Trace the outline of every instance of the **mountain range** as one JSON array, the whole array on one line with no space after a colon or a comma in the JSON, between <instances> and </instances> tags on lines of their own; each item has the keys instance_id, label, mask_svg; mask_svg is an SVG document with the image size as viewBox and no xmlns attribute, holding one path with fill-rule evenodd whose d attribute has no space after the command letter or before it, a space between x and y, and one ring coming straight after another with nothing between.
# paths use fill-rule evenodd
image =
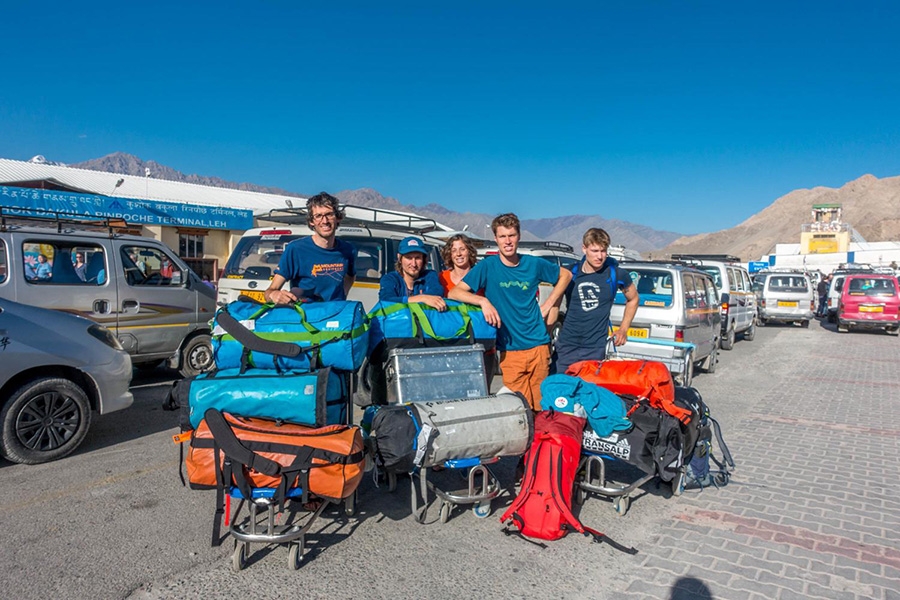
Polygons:
<instances>
[{"instance_id":1,"label":"mountain range","mask_svg":"<svg viewBox=\"0 0 900 600\"><path fill-rule=\"evenodd\" d=\"M589 226L603 227L609 234L614 243L656 258L663 258L674 253L710 253L735 255L745 261L754 260L774 250L775 243L798 243L801 225L810 221L812 204L837 203L842 205L844 221L850 223L859 234L870 242L900 239L900 177L877 178L872 175L864 175L838 188L819 187L795 190L775 200L771 205L732 228L716 232L685 236L674 232L658 230L638 224L591 215L574 215L522 221L522 237L526 240L544 239L569 243L579 252L583 232ZM249 183L236 183L217 177L185 174L151 160L146 161L129 154L119 152L68 166L72 167L142 176L203 185L306 198L312 194L289 191L280 188ZM479 237L491 238L489 225L494 215L454 211L435 203L419 206L406 204L368 188L338 192L334 194L345 203L384 209L412 212L431 218L454 229L466 230Z\"/></svg>"}]
</instances>

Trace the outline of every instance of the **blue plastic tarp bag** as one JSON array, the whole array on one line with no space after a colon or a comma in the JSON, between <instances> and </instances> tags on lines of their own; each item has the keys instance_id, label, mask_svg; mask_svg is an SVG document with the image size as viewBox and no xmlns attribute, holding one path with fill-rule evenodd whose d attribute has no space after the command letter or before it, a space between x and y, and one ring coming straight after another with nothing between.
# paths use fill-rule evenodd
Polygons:
<instances>
[{"instance_id":1,"label":"blue plastic tarp bag","mask_svg":"<svg viewBox=\"0 0 900 600\"><path fill-rule=\"evenodd\" d=\"M445 312L421 303L403 303L379 302L369 313L370 331L369 342L370 350L374 350L381 342L386 341L392 347L457 345L480 343L487 349L495 347L497 330L485 320L483 312L479 307L447 299Z\"/></svg>"},{"instance_id":2,"label":"blue plastic tarp bag","mask_svg":"<svg viewBox=\"0 0 900 600\"><path fill-rule=\"evenodd\" d=\"M320 367L330 367L354 372L361 366L367 354L369 331L368 320L361 303L354 301L309 302L286 305L263 304L247 299L239 299L218 311L213 321L212 347L217 368L222 369L255 367L259 369L282 370L314 370ZM263 341L282 342L296 345L302 350L294 356L270 353L256 348L249 348L221 325L221 316L224 311Z\"/></svg>"},{"instance_id":3,"label":"blue plastic tarp bag","mask_svg":"<svg viewBox=\"0 0 900 600\"><path fill-rule=\"evenodd\" d=\"M277 372L254 369L245 371L235 368L206 373L176 382L171 392L170 402L182 408L182 426L184 430L197 428L207 409L212 408L238 416L254 418L265 418L313 427L346 423L347 399L347 377L328 368L312 372Z\"/></svg>"}]
</instances>

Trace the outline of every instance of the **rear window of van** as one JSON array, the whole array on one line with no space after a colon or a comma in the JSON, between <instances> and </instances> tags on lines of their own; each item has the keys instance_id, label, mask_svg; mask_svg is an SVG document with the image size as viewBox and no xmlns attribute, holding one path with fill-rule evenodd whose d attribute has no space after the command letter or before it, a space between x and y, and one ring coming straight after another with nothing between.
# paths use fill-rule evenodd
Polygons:
<instances>
[{"instance_id":1,"label":"rear window of van","mask_svg":"<svg viewBox=\"0 0 900 600\"><path fill-rule=\"evenodd\" d=\"M768 287L770 291L777 292L796 292L801 293L809 291L809 283L805 276L786 275L770 276Z\"/></svg>"},{"instance_id":2,"label":"rear window of van","mask_svg":"<svg viewBox=\"0 0 900 600\"><path fill-rule=\"evenodd\" d=\"M639 306L659 307L666 308L672 305L673 296L672 277L670 271L648 268L630 268L627 272L635 286L640 297ZM624 305L626 300L622 292L618 290L615 300L615 304Z\"/></svg>"},{"instance_id":3,"label":"rear window of van","mask_svg":"<svg viewBox=\"0 0 900 600\"><path fill-rule=\"evenodd\" d=\"M849 280L848 295L869 296L892 296L896 294L896 287L893 279L886 279L854 278Z\"/></svg>"}]
</instances>

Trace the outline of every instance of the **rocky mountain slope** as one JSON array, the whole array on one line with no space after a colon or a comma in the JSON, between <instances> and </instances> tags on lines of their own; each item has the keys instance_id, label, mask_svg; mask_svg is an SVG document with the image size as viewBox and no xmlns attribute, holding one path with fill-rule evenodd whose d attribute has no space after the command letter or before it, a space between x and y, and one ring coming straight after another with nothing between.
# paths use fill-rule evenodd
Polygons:
<instances>
[{"instance_id":1,"label":"rocky mountain slope","mask_svg":"<svg viewBox=\"0 0 900 600\"><path fill-rule=\"evenodd\" d=\"M598 215L575 215L569 216L522 221L523 240L548 239L568 243L580 252L581 238L585 229L592 226L606 229L614 243L645 253L654 252L679 238L681 234L673 232L656 230L649 227L618 220L605 219ZM246 183L235 183L220 178L185 174L151 160L146 161L129 154L118 152L104 157L70 165L70 167L142 176L147 172L154 178L234 189L301 197L307 197L318 190L302 194L278 188ZM345 203L384 209L412 212L429 217L452 228L461 230L465 228L479 237L492 238L489 224L495 215L453 211L438 204L429 204L422 206L406 205L393 198L383 196L375 190L364 188L339 192L334 194Z\"/></svg>"},{"instance_id":2,"label":"rocky mountain slope","mask_svg":"<svg viewBox=\"0 0 900 600\"><path fill-rule=\"evenodd\" d=\"M837 189L824 187L795 190L778 199L768 207L733 228L716 232L682 237L652 255L660 257L676 253L724 253L738 256L745 260L755 260L772 251L776 243L799 243L801 225L810 221L812 204L837 203L842 205L843 218L869 242L899 240L900 236L900 176L879 179L871 175L865 175Z\"/></svg>"}]
</instances>

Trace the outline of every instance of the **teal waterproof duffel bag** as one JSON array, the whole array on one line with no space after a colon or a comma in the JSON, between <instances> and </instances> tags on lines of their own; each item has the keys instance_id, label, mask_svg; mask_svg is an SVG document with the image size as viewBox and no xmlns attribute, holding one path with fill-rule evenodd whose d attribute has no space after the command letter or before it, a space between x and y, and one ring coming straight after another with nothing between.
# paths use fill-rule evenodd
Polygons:
<instances>
[{"instance_id":1,"label":"teal waterproof duffel bag","mask_svg":"<svg viewBox=\"0 0 900 600\"><path fill-rule=\"evenodd\" d=\"M422 346L429 347L481 343L487 351L495 347L497 332L496 328L487 323L480 307L446 299L446 311L441 311L421 303L402 303L378 302L368 314L370 324L369 347L371 352L385 341L390 348Z\"/></svg>"},{"instance_id":2,"label":"teal waterproof duffel bag","mask_svg":"<svg viewBox=\"0 0 900 600\"><path fill-rule=\"evenodd\" d=\"M181 409L182 430L196 429L207 409L212 408L235 415L252 418L263 418L319 428L328 424L346 424L349 392L349 376L327 368L312 372L277 372L252 369L242 372L237 368L216 371L177 381L169 393L165 407L172 410Z\"/></svg>"},{"instance_id":3,"label":"teal waterproof duffel bag","mask_svg":"<svg viewBox=\"0 0 900 600\"><path fill-rule=\"evenodd\" d=\"M309 302L287 305L263 304L244 298L233 302L218 311L213 321L212 345L217 369L252 368L285 371L311 371L323 366L354 372L362 365L368 351L369 323L361 303L354 301ZM233 321L263 341L296 345L295 352L270 352L255 347L251 349L233 325Z\"/></svg>"}]
</instances>

